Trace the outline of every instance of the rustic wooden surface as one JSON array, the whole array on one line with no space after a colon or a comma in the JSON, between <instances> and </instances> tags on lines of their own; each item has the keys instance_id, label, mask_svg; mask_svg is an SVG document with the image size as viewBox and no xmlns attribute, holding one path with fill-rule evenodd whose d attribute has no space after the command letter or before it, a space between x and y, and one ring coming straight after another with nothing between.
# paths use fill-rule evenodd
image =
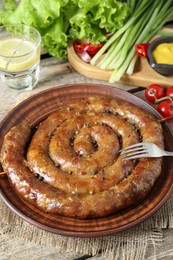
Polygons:
<instances>
[{"instance_id":1,"label":"rustic wooden surface","mask_svg":"<svg viewBox=\"0 0 173 260\"><path fill-rule=\"evenodd\" d=\"M49 88L66 84L85 83L101 83L111 85L118 88L123 89L132 93L144 99L144 88L137 86L118 84L119 83L112 84L108 84L107 82L99 80L91 79L80 74L73 69L70 65L67 60L63 61L59 61L55 58L51 57L43 56L41 62L41 71L40 78L39 82L34 90L31 90L33 94ZM21 253L24 249L26 256L28 253L28 260L33 248L39 250L44 250L45 254L45 257L52 259L67 260L82 260L86 259L97 260L105 260L106 258L93 256L84 254L62 252L57 254L55 249L44 248L41 246L30 244L17 238L13 241L20 246ZM1 121L13 107L23 99L23 96L30 96L31 92L21 92L17 91L7 88L0 82L0 87L1 91L0 96L0 119ZM169 260L173 259L173 229L163 229L164 239L162 245L157 253L157 256L153 256L153 252L149 247L145 258L146 260L153 259L157 259L159 260L164 259ZM12 256L15 251L7 253L8 244L11 242L12 238L10 238L3 240L0 236L1 255L1 259L12 259Z\"/></svg>"},{"instance_id":2,"label":"rustic wooden surface","mask_svg":"<svg viewBox=\"0 0 173 260\"><path fill-rule=\"evenodd\" d=\"M15 259L25 259L19 257L24 254L26 259L32 259L33 251L40 252L45 256L41 260L47 259L68 260L108 260L103 257L76 253L72 252L70 253L64 252L57 253L57 250L53 248L45 248L44 246L36 245L33 243L29 243L18 238L11 238L7 236L1 236L0 232L0 259L4 260ZM42 57L41 66L41 73L39 82L35 89L31 92L36 93L45 89L59 85L62 85L70 83L105 83L104 81L92 79L86 77L76 72L70 65L67 61L59 61L55 58L51 58L44 56L46 57ZM163 230L163 240L162 244L157 251L157 255L153 255L153 247L149 247L145 256L146 260L173 260L173 229L166 228ZM4 118L13 107L23 99L23 93L6 88L0 81L0 121ZM112 85L122 89L124 89L144 99L144 90L135 86L129 85L116 84L112 84ZM30 91L28 94L26 91L25 96L30 96ZM1 7L2 0L0 0L0 5ZM34 259L38 259L36 256Z\"/></svg>"}]
</instances>

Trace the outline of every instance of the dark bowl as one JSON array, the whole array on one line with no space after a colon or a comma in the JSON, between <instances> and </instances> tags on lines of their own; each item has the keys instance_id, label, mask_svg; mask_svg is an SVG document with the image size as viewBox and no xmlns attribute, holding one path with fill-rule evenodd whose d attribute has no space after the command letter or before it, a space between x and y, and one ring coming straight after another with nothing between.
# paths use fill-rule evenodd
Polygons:
<instances>
[{"instance_id":1,"label":"dark bowl","mask_svg":"<svg viewBox=\"0 0 173 260\"><path fill-rule=\"evenodd\" d=\"M169 76L173 75L173 65L167 64L160 64L156 63L156 62L152 54L153 51L157 46L158 45L162 43L173 43L173 38L172 36L168 36L166 37L160 37L152 41L150 45L149 46L147 56L148 56L148 60L150 65L154 70L160 74L167 76Z\"/></svg>"}]
</instances>

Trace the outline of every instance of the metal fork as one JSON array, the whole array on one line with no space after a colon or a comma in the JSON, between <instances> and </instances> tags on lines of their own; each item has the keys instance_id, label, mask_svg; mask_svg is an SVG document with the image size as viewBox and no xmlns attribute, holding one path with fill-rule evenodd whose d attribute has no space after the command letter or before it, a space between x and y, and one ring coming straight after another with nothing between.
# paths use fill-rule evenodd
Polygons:
<instances>
[{"instance_id":1,"label":"metal fork","mask_svg":"<svg viewBox=\"0 0 173 260\"><path fill-rule=\"evenodd\" d=\"M121 155L124 157L124 160L136 159L140 158L149 157L158 157L169 156L173 156L173 152L164 151L164 150L160 148L156 145L154 143L148 142L142 142L124 148L120 150Z\"/></svg>"}]
</instances>

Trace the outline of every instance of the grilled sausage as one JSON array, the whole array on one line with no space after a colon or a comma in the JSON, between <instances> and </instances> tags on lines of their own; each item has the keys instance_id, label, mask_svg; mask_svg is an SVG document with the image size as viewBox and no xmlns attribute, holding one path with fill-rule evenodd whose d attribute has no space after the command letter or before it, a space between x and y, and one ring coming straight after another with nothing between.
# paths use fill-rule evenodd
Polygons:
<instances>
[{"instance_id":1,"label":"grilled sausage","mask_svg":"<svg viewBox=\"0 0 173 260\"><path fill-rule=\"evenodd\" d=\"M131 103L106 98L96 97L90 97L67 105L60 108L41 123L33 136L31 136L30 127L24 124L13 127L5 136L1 151L1 163L8 176L10 181L21 197L26 199L35 205L48 212L70 216L83 218L104 216L131 205L142 198L144 198L154 184L161 172L162 159L140 159L139 162L133 161L123 161L119 153L119 149L138 142L141 140L146 141L153 142L163 148L163 136L161 126L154 117Z\"/></svg>"}]
</instances>

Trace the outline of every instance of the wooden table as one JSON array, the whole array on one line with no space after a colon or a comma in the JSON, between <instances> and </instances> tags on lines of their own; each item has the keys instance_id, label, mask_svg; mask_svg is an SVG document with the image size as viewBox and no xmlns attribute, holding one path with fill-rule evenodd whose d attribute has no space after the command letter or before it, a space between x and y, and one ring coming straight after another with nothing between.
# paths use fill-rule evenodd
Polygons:
<instances>
[{"instance_id":1,"label":"wooden table","mask_svg":"<svg viewBox=\"0 0 173 260\"><path fill-rule=\"evenodd\" d=\"M20 92L7 88L0 81L0 120L2 120L14 106L28 96L49 88L66 84L85 83L99 83L111 85L117 88L123 89L132 93L135 95L145 99L144 94L144 88L136 86L120 84L117 83L113 84L108 84L107 82L88 78L78 73L72 68L67 60L60 61L55 58L51 57L47 55L42 55L41 64L41 70L39 82L36 87L36 88L31 91L25 92ZM163 234L163 240L160 246L157 251L157 256L153 256L153 251L149 246L146 254L145 259L165 259L169 260L173 259L173 230L170 228L166 228L162 230ZM25 250L26 259L37 259L35 258L30 258L32 249L41 250L42 247L25 241L22 241L18 238L15 239L15 243L19 246L20 249L16 258L11 253L11 258L6 253L6 248L11 238L3 240L5 239L0 237L0 243L1 247L0 254L0 259L22 259L18 256L20 256L20 251ZM47 259L52 259L67 260L71 259L76 260L82 260L86 259L99 260L108 259L98 256L88 255L81 253L77 253L73 252L69 253L63 252L57 254L56 249L51 251L48 247L44 252ZM45 260L46 258L40 258ZM121 260L121 256L119 259Z\"/></svg>"}]
</instances>

